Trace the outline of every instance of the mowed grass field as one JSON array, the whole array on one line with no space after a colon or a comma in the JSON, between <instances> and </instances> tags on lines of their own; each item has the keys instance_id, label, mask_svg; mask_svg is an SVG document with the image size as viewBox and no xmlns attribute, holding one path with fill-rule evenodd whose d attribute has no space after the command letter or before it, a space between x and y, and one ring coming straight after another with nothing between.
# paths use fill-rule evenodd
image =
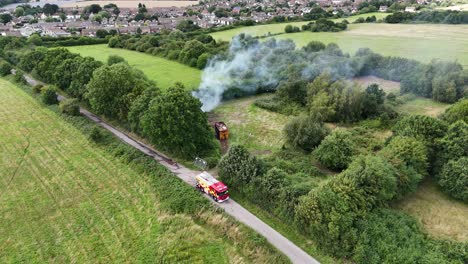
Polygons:
<instances>
[{"instance_id":1,"label":"mowed grass field","mask_svg":"<svg viewBox=\"0 0 468 264\"><path fill-rule=\"evenodd\" d=\"M367 47L378 53L388 56L396 56L418 60L424 62L429 62L433 59L440 59L453 61L457 61L468 68L468 25L446 25L424 24L390 24L378 23L376 24L350 24L346 31L338 32L334 33L330 32L303 32L279 35L272 37L278 39L291 39L296 43L297 47L301 47L312 41L320 41L324 43L335 43L346 52L353 54L360 48ZM243 28L230 31L225 31L212 34L215 39L229 40L234 36L241 32ZM255 27L245 27L246 32L255 35L262 35L268 33L268 29L257 28ZM280 24L268 25L272 27L277 27L276 32L283 32L285 25Z\"/></svg>"},{"instance_id":2,"label":"mowed grass field","mask_svg":"<svg viewBox=\"0 0 468 264\"><path fill-rule=\"evenodd\" d=\"M224 31L217 32L210 34L217 40L230 41L233 37L242 33L248 34L254 36L267 36L269 32L271 34L284 33L284 29L286 25L291 25L301 27L301 26L309 23L309 21L303 21L299 22L292 22L271 24L251 26L247 27L242 27ZM377 19L381 19L387 16L389 14L374 12L376 13L363 14L341 19L331 19L336 22L339 22L345 19L350 23L356 20L361 17L365 18L373 15L377 17Z\"/></svg>"},{"instance_id":3,"label":"mowed grass field","mask_svg":"<svg viewBox=\"0 0 468 264\"><path fill-rule=\"evenodd\" d=\"M140 174L124 163L90 141L78 130L14 85L0 78L0 257L0 263L209 263L271 263L271 258L278 259L278 255L265 253L261 246L252 249L251 240L257 237L244 233L245 228L227 220L221 213L201 212L202 223L197 223L191 215L166 213L161 207L160 198L154 190L154 184L147 175Z\"/></svg>"},{"instance_id":4,"label":"mowed grass field","mask_svg":"<svg viewBox=\"0 0 468 264\"><path fill-rule=\"evenodd\" d=\"M89 56L101 61L106 62L110 55L117 55L122 57L132 66L144 72L150 79L155 81L159 87L164 89L173 85L177 82L184 84L186 88L191 90L197 88L198 88L201 78L201 71L197 69L181 64L177 62L135 51L121 49L109 48L105 43L100 45L77 46L67 47L71 52L80 54L83 56Z\"/></svg>"}]
</instances>

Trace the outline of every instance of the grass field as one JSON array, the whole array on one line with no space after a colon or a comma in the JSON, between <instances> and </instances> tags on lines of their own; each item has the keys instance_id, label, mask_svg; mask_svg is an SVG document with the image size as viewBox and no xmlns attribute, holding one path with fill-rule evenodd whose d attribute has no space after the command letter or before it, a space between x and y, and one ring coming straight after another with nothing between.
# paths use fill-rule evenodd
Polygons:
<instances>
[{"instance_id":1,"label":"grass field","mask_svg":"<svg viewBox=\"0 0 468 264\"><path fill-rule=\"evenodd\" d=\"M397 56L419 60L423 62L428 62L435 58L446 60L456 60L468 68L468 29L468 25L449 25L417 24L413 25L407 24L350 24L348 30L336 33L326 32L303 32L279 35L273 37L277 39L292 39L298 47L302 47L311 41L320 41L326 43L336 43L346 52L353 53L360 48L367 47L378 53L389 56ZM279 24L269 25L271 29L264 26L244 27L245 32L255 35L262 35L267 33L276 27L275 32L282 32L284 25ZM224 31L212 34L215 39L229 40L235 35L243 31L243 27L229 31Z\"/></svg>"},{"instance_id":2,"label":"grass field","mask_svg":"<svg viewBox=\"0 0 468 264\"><path fill-rule=\"evenodd\" d=\"M165 263L270 263L274 259L283 259L274 253L264 251L263 246L245 245L262 239L227 218L222 214L208 211L197 217L185 214L170 214L161 207L161 198L154 189L154 180L141 173L88 140L83 134L52 111L42 106L26 93L7 81L0 78L0 263L123 263L134 262Z\"/></svg>"},{"instance_id":3,"label":"grass field","mask_svg":"<svg viewBox=\"0 0 468 264\"><path fill-rule=\"evenodd\" d=\"M280 33L284 33L284 29L286 25L291 25L301 27L301 26L309 23L309 21L303 21L299 22L295 22L283 23L260 25L246 27L242 27L224 31L217 32L210 34L217 40L222 40L229 41L235 36L242 33L248 34L254 36L267 36L268 33L275 34ZM352 22L361 17L365 18L369 16L376 15L377 19L381 19L389 15L385 13L368 13L370 14L365 14L353 16L346 18L344 18L350 22ZM333 19L333 21L341 21L345 19Z\"/></svg>"},{"instance_id":4,"label":"grass field","mask_svg":"<svg viewBox=\"0 0 468 264\"><path fill-rule=\"evenodd\" d=\"M407 114L412 114L427 115L433 117L437 117L445 111L450 105L445 103L437 102L431 99L418 97L416 99L408 101L401 105L397 106L396 111Z\"/></svg>"},{"instance_id":5,"label":"grass field","mask_svg":"<svg viewBox=\"0 0 468 264\"><path fill-rule=\"evenodd\" d=\"M453 199L442 193L436 184L429 179L420 186L416 192L394 206L397 208L408 213L416 218L423 226L429 234L437 238L450 239L465 242L468 240L468 205Z\"/></svg>"},{"instance_id":6,"label":"grass field","mask_svg":"<svg viewBox=\"0 0 468 264\"><path fill-rule=\"evenodd\" d=\"M166 59L135 51L120 49L109 48L105 43L101 45L81 46L66 47L72 52L81 54L83 56L89 56L101 61L106 61L110 55L117 55L125 58L130 65L144 72L148 77L156 82L160 88L167 88L177 82L183 83L187 89L191 89L198 88L200 81L201 74L200 70L172 61Z\"/></svg>"},{"instance_id":7,"label":"grass field","mask_svg":"<svg viewBox=\"0 0 468 264\"><path fill-rule=\"evenodd\" d=\"M282 146L284 141L282 132L284 124L292 118L278 113L271 112L253 105L253 102L259 97L253 96L251 97L233 100L223 103L214 110L210 119L214 120L218 120L226 122L230 130L229 144L242 144L254 153L258 155L269 154L276 150L279 150Z\"/></svg>"}]
</instances>

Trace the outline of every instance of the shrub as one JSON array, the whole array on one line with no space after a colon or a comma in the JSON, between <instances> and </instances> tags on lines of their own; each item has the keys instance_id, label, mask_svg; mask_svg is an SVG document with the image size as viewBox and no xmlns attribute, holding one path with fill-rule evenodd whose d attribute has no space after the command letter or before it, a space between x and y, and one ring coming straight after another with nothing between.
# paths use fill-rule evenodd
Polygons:
<instances>
[{"instance_id":1,"label":"shrub","mask_svg":"<svg viewBox=\"0 0 468 264\"><path fill-rule=\"evenodd\" d=\"M420 230L418 223L411 217L403 213L387 209L380 209L371 213L364 219L360 220L358 224L359 234L358 242L355 247L353 259L357 263L369 264L388 263L419 263L420 258L426 253L424 234Z\"/></svg>"},{"instance_id":2,"label":"shrub","mask_svg":"<svg viewBox=\"0 0 468 264\"><path fill-rule=\"evenodd\" d=\"M356 146L352 139L352 135L350 132L339 130L335 131L324 139L314 152L314 155L320 163L329 168L334 169L342 169L346 168L351 161L353 156L356 152Z\"/></svg>"},{"instance_id":3,"label":"shrub","mask_svg":"<svg viewBox=\"0 0 468 264\"><path fill-rule=\"evenodd\" d=\"M411 115L404 118L397 123L393 128L396 135L403 136L413 137L422 140L426 142L431 143L437 138L442 137L445 133L447 127L445 123L435 118L430 117L421 115Z\"/></svg>"},{"instance_id":4,"label":"shrub","mask_svg":"<svg viewBox=\"0 0 468 264\"><path fill-rule=\"evenodd\" d=\"M42 102L48 105L57 104L58 102L56 90L58 90L53 86L46 86L41 89L41 96Z\"/></svg>"},{"instance_id":5,"label":"shrub","mask_svg":"<svg viewBox=\"0 0 468 264\"><path fill-rule=\"evenodd\" d=\"M5 76L11 74L12 67L11 66L8 62L4 61L1 61L0 64L0 76Z\"/></svg>"},{"instance_id":6,"label":"shrub","mask_svg":"<svg viewBox=\"0 0 468 264\"><path fill-rule=\"evenodd\" d=\"M23 84L27 84L27 82L24 76L24 73L22 71L18 70L16 70L15 74L13 78L13 79L16 83Z\"/></svg>"},{"instance_id":7,"label":"shrub","mask_svg":"<svg viewBox=\"0 0 468 264\"><path fill-rule=\"evenodd\" d=\"M61 112L68 115L76 116L80 115L80 107L77 99L66 99L61 102L60 101L59 107Z\"/></svg>"},{"instance_id":8,"label":"shrub","mask_svg":"<svg viewBox=\"0 0 468 264\"><path fill-rule=\"evenodd\" d=\"M89 138L93 141L97 143L98 143L102 142L105 138L105 134L103 133L101 128L94 126L91 130L89 134Z\"/></svg>"},{"instance_id":9,"label":"shrub","mask_svg":"<svg viewBox=\"0 0 468 264\"><path fill-rule=\"evenodd\" d=\"M41 84L36 84L38 85L34 85L32 88L32 92L36 94L42 93L41 92L41 91L43 87L43 85Z\"/></svg>"},{"instance_id":10,"label":"shrub","mask_svg":"<svg viewBox=\"0 0 468 264\"><path fill-rule=\"evenodd\" d=\"M459 120L464 120L466 124L467 122L468 124L468 99L463 99L451 106L447 109L446 110L442 116L442 119L446 121L446 122L450 124L455 122Z\"/></svg>"},{"instance_id":11,"label":"shrub","mask_svg":"<svg viewBox=\"0 0 468 264\"><path fill-rule=\"evenodd\" d=\"M428 168L427 155L427 149L423 143L413 138L407 137L401 137L397 136L391 140L391 142L380 153L396 167L398 171L397 182L397 196L399 198L408 193L415 191L419 183L427 173Z\"/></svg>"},{"instance_id":12,"label":"shrub","mask_svg":"<svg viewBox=\"0 0 468 264\"><path fill-rule=\"evenodd\" d=\"M315 119L309 116L301 116L293 119L285 125L284 130L283 130L287 143L293 147L302 149L308 151L310 151L318 145L329 133L329 129L324 126L323 122L315 120Z\"/></svg>"},{"instance_id":13,"label":"shrub","mask_svg":"<svg viewBox=\"0 0 468 264\"><path fill-rule=\"evenodd\" d=\"M227 154L223 156L218 166L219 170L219 175L224 182L229 185L234 185L239 186L239 191L243 189L240 186L245 185L249 183L256 177L261 174L262 169L259 160L254 156L249 153L245 147L237 145L230 148Z\"/></svg>"},{"instance_id":14,"label":"shrub","mask_svg":"<svg viewBox=\"0 0 468 264\"><path fill-rule=\"evenodd\" d=\"M395 195L396 189L395 169L383 158L376 156L360 156L354 161L346 171L320 186L314 189L305 196L301 197L296 209L296 215L299 225L309 232L315 237L319 247L325 251L340 257L351 256L359 235L358 225L358 221L365 218L368 212L377 206L390 199Z\"/></svg>"},{"instance_id":15,"label":"shrub","mask_svg":"<svg viewBox=\"0 0 468 264\"><path fill-rule=\"evenodd\" d=\"M120 56L116 55L110 55L108 58L107 63L109 66L115 64L123 62L126 62L124 58Z\"/></svg>"},{"instance_id":16,"label":"shrub","mask_svg":"<svg viewBox=\"0 0 468 264\"><path fill-rule=\"evenodd\" d=\"M456 160L451 160L443 167L442 171L439 176L438 182L441 187L443 191L455 198L463 201L468 203L468 157L464 156Z\"/></svg>"}]
</instances>

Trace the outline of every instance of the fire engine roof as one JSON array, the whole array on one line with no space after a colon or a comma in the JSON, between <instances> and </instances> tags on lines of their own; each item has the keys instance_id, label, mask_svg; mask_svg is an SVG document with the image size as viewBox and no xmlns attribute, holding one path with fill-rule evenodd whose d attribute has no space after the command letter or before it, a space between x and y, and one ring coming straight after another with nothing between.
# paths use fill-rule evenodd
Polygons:
<instances>
[{"instance_id":1,"label":"fire engine roof","mask_svg":"<svg viewBox=\"0 0 468 264\"><path fill-rule=\"evenodd\" d=\"M210 174L207 172L202 172L196 177L198 177L209 184L215 191L219 192L223 192L227 190L228 189L225 184L219 181Z\"/></svg>"}]
</instances>

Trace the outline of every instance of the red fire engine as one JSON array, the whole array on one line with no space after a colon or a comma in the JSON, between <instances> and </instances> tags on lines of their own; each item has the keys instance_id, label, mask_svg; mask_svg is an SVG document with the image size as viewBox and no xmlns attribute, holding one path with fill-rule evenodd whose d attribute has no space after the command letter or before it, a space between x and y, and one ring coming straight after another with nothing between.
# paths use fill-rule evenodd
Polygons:
<instances>
[{"instance_id":1,"label":"red fire engine","mask_svg":"<svg viewBox=\"0 0 468 264\"><path fill-rule=\"evenodd\" d=\"M219 181L207 172L203 172L196 176L197 183L196 186L197 190L198 189L202 192L204 192L211 196L213 200L217 201L218 202L223 202L229 199L229 195L227 186L223 183Z\"/></svg>"}]
</instances>

